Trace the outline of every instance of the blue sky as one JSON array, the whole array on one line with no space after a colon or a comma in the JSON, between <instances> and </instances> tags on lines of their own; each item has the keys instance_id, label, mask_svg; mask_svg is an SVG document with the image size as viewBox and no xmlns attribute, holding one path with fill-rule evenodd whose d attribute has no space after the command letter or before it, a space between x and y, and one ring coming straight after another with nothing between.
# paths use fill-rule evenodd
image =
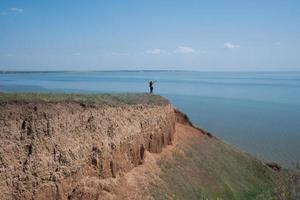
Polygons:
<instances>
[{"instance_id":1,"label":"blue sky","mask_svg":"<svg viewBox=\"0 0 300 200\"><path fill-rule=\"evenodd\" d=\"M191 70L210 71L229 71L236 70L241 71L300 70L300 0L212 0L208 1L194 0L100 0L42 0L0 0L0 70L100 70L153 69Z\"/></svg>"}]
</instances>

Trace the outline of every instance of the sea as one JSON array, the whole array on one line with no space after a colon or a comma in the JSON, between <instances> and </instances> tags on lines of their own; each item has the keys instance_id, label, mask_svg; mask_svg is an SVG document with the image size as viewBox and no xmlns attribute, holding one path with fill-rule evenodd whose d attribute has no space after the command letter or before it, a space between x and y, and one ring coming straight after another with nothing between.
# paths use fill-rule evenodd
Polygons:
<instances>
[{"instance_id":1,"label":"sea","mask_svg":"<svg viewBox=\"0 0 300 200\"><path fill-rule=\"evenodd\" d=\"M210 72L188 71L53 71L45 72L31 71L7 72L1 71L0 76L0 92L54 92L77 93L130 93L149 92L149 81L154 80L158 81L154 84L154 93L168 98L174 106L186 113L194 124L205 129L224 141L240 150L250 154L265 162L275 162L286 168L295 168L300 166L300 72Z\"/></svg>"}]
</instances>

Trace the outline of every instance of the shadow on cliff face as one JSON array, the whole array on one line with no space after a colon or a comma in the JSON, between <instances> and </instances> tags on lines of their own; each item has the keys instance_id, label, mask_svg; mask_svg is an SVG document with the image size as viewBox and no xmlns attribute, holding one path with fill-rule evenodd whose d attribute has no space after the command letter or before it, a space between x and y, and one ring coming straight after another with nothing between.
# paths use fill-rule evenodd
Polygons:
<instances>
[{"instance_id":1,"label":"shadow on cliff face","mask_svg":"<svg viewBox=\"0 0 300 200\"><path fill-rule=\"evenodd\" d=\"M181 111L177 109L175 109L175 114L176 122L184 125L188 125L198 130L203 134L206 135L211 138L216 137L213 135L209 132L193 124L187 115L188 114L186 114Z\"/></svg>"},{"instance_id":2,"label":"shadow on cliff face","mask_svg":"<svg viewBox=\"0 0 300 200\"><path fill-rule=\"evenodd\" d=\"M281 197L287 197L287 188L277 189L275 178L280 179L288 185L284 171L277 173L255 159L223 143L208 132L192 124L187 115L169 105L130 105L114 106L69 102L59 103L39 102L37 103L6 103L1 105L0 126L0 199L91 199L140 199L144 198L165 199L199 199L203 198L216 199L272 199L281 190Z\"/></svg>"},{"instance_id":3,"label":"shadow on cliff face","mask_svg":"<svg viewBox=\"0 0 300 200\"><path fill-rule=\"evenodd\" d=\"M8 102L0 104L0 137L1 141L0 154L1 168L0 199L52 199L72 197L73 190L79 193L86 188L81 185L87 177L95 177L99 180L121 177L133 168L143 164L145 157L145 151L153 153L160 153L164 147L172 143L175 125L174 109L168 104L157 104L149 103L145 104L112 106L100 104L85 104L74 102Z\"/></svg>"}]
</instances>

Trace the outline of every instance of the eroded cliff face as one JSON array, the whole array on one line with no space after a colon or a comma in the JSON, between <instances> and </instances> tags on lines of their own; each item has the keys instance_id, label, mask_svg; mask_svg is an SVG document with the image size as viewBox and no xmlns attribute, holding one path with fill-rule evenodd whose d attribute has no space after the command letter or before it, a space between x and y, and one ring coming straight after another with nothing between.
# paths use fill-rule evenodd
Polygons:
<instances>
[{"instance_id":1,"label":"eroded cliff face","mask_svg":"<svg viewBox=\"0 0 300 200\"><path fill-rule=\"evenodd\" d=\"M82 185L84 179L102 180L111 179L122 176L133 168L143 163L146 151L157 153L161 152L162 148L172 143L175 124L174 110L171 105L132 105L112 106L92 104L82 104L73 102L55 103L39 102L41 103L10 103L0 105L0 199L74 199L78 198L99 199L101 194L99 190L107 190L104 185L98 184L97 194L84 190L92 187Z\"/></svg>"}]
</instances>

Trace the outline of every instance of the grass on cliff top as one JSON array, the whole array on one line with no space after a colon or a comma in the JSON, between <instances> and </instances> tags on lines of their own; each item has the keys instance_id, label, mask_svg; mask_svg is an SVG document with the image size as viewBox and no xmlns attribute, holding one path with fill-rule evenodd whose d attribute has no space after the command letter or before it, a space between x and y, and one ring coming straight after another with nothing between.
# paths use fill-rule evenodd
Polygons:
<instances>
[{"instance_id":1,"label":"grass on cliff top","mask_svg":"<svg viewBox=\"0 0 300 200\"><path fill-rule=\"evenodd\" d=\"M152 95L145 93L132 93L110 94L85 94L63 93L0 93L0 103L24 102L26 103L31 102L54 102L52 103L66 102L91 103L111 105L122 105L126 104L131 105L141 104L158 105L165 105L169 103L168 100L161 96L157 95Z\"/></svg>"},{"instance_id":2,"label":"grass on cliff top","mask_svg":"<svg viewBox=\"0 0 300 200\"><path fill-rule=\"evenodd\" d=\"M162 159L157 162L161 170L160 178L163 182L159 184L154 184L151 186L152 194L156 199L168 199L169 196L173 199L188 199L219 200L261 200L290 199L290 177L288 172L284 171L277 172L268 167L258 160L245 153L241 152L217 139L205 137L200 138L192 137L177 145L177 150L173 152L173 159Z\"/></svg>"}]
</instances>

